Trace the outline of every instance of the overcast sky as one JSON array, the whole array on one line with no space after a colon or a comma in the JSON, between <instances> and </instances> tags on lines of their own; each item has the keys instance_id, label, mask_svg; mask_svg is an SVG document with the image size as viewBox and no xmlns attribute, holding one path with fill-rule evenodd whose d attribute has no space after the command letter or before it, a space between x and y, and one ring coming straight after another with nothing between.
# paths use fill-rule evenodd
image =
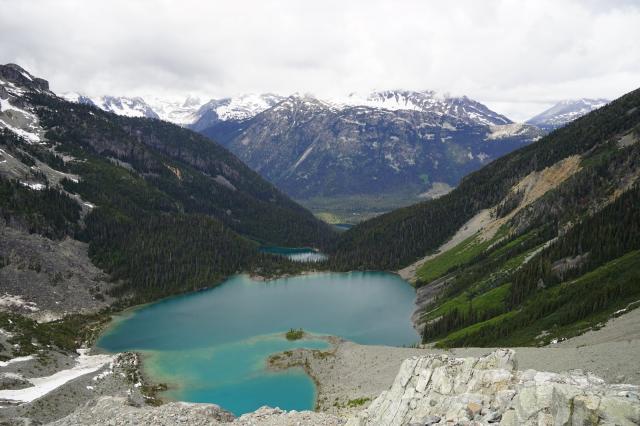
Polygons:
<instances>
[{"instance_id":1,"label":"overcast sky","mask_svg":"<svg viewBox=\"0 0 640 426\"><path fill-rule=\"evenodd\" d=\"M604 97L612 99L640 86L640 0L505 0L389 1L361 0L284 0L174 1L0 0L0 63L15 62L49 81L54 91L76 91L88 94L183 96L190 94L212 97L261 92L289 93L306 92L325 97L373 89L433 89L456 95L465 94L518 121L527 118L559 99L585 97Z\"/></svg>"}]
</instances>

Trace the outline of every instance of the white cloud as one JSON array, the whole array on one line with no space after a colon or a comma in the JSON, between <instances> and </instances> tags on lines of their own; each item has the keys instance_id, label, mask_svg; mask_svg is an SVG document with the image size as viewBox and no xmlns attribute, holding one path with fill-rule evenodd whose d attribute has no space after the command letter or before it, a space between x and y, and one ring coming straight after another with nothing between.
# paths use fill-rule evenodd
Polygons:
<instances>
[{"instance_id":1,"label":"white cloud","mask_svg":"<svg viewBox=\"0 0 640 426\"><path fill-rule=\"evenodd\" d=\"M524 119L558 99L578 97L616 97L640 85L640 5L637 1L519 0L412 1L338 0L131 1L117 0L91 2L80 0L0 0L0 62L16 62L50 81L54 90L79 91L90 94L173 95L199 93L210 97L252 92L312 92L322 96L379 88L435 89L455 94L466 94L495 107L516 119Z\"/></svg>"}]
</instances>

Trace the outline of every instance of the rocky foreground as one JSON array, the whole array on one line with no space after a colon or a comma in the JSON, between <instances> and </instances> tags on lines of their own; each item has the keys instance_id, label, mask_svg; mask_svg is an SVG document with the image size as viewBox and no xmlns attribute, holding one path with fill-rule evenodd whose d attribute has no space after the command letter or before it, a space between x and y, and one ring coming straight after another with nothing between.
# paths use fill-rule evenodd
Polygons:
<instances>
[{"instance_id":1,"label":"rocky foreground","mask_svg":"<svg viewBox=\"0 0 640 426\"><path fill-rule=\"evenodd\" d=\"M594 375L577 370L561 374L517 369L514 350L501 349L482 357L457 358L446 354L434 354L410 358L404 361L390 389L381 393L367 408L348 418L321 413L292 411L288 412L264 407L237 419L214 404L199 404L172 403L157 407L137 407L130 404L126 398L103 397L80 408L70 415L57 421L55 425L90 425L103 424L114 425L147 424L167 425L182 424L285 425L427 425L448 424L553 425L557 424L590 425L640 425L640 386L618 384L610 385Z\"/></svg>"},{"instance_id":2,"label":"rocky foreground","mask_svg":"<svg viewBox=\"0 0 640 426\"><path fill-rule=\"evenodd\" d=\"M540 372L533 370L520 371L516 369L513 350L502 349L480 358L455 358L443 355L410 358L404 362L390 390L383 392L370 406L348 421L347 425L464 424L537 425L570 424L581 425L602 424L632 425L640 423L640 387L632 385L609 385L594 375L577 370L564 374Z\"/></svg>"}]
</instances>

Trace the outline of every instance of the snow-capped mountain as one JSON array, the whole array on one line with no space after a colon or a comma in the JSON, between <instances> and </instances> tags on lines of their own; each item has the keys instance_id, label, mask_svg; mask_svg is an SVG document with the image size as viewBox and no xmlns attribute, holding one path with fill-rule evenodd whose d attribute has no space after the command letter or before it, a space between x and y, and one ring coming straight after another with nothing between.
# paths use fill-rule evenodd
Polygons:
<instances>
[{"instance_id":1,"label":"snow-capped mountain","mask_svg":"<svg viewBox=\"0 0 640 426\"><path fill-rule=\"evenodd\" d=\"M302 199L319 196L337 196L404 191L415 195L427 192L434 185L455 186L463 176L501 155L539 138L542 132L535 126L513 122L479 102L465 96L455 97L433 91L381 90L361 94L353 93L339 98L320 98L310 94L294 94L288 97L272 94L251 94L204 101L190 96L183 101L170 101L156 97L134 98L107 96L91 98L77 94L66 94L66 99L87 103L118 114L159 118L196 130L224 144L248 164L292 196Z\"/></svg>"},{"instance_id":2,"label":"snow-capped mountain","mask_svg":"<svg viewBox=\"0 0 640 426\"><path fill-rule=\"evenodd\" d=\"M59 95L67 100L80 103L88 104L96 106L105 111L111 112L121 116L136 117L161 118L153 109L143 98L139 97L110 96L90 97L74 92L70 92Z\"/></svg>"},{"instance_id":3,"label":"snow-capped mountain","mask_svg":"<svg viewBox=\"0 0 640 426\"><path fill-rule=\"evenodd\" d=\"M120 115L135 117L157 118L197 130L203 129L222 121L232 120L237 121L250 118L280 102L284 97L271 94L249 94L233 97L214 99L204 103L199 97L188 96L183 100L170 100L155 96L139 97L104 96L96 97L90 97L74 92L66 92L59 95L70 101L93 105L110 112Z\"/></svg>"},{"instance_id":4,"label":"snow-capped mountain","mask_svg":"<svg viewBox=\"0 0 640 426\"><path fill-rule=\"evenodd\" d=\"M219 122L228 120L237 121L248 119L274 106L283 100L283 96L271 94L247 94L236 97L231 97L219 99L213 99L200 107L195 113L196 119L191 123L189 127L195 130L203 130Z\"/></svg>"},{"instance_id":5,"label":"snow-capped mountain","mask_svg":"<svg viewBox=\"0 0 640 426\"><path fill-rule=\"evenodd\" d=\"M528 120L527 123L534 125L548 131L561 127L570 122L586 114L607 104L609 101L605 99L585 99L567 100L559 102L550 108L535 116Z\"/></svg>"},{"instance_id":6,"label":"snow-capped mountain","mask_svg":"<svg viewBox=\"0 0 640 426\"><path fill-rule=\"evenodd\" d=\"M70 101L91 104L104 110L121 115L154 118L158 118L200 131L224 121L241 121L249 119L264 111L275 106L284 101L288 97L274 94L248 94L211 100L204 102L195 97L188 97L184 100L168 100L156 96L142 97L125 97L111 96L91 97L76 93L64 93L60 95ZM353 93L341 98L320 98L307 94L303 95L297 94L292 95L323 103L326 108L340 110L358 107L391 111L416 111L428 113L435 119L439 117L454 118L469 124L494 125L504 125L512 123L508 118L489 109L482 104L467 97L454 97L429 91L386 90L361 94Z\"/></svg>"},{"instance_id":7,"label":"snow-capped mountain","mask_svg":"<svg viewBox=\"0 0 640 426\"><path fill-rule=\"evenodd\" d=\"M429 112L441 116L447 116L470 122L488 125L499 125L510 124L511 120L506 117L491 110L484 105L465 96L455 97L433 91L385 90L387 91L376 91L366 94L351 93L346 99L336 101L337 105L348 106L366 106L372 108L379 108L393 111L406 110Z\"/></svg>"},{"instance_id":8,"label":"snow-capped mountain","mask_svg":"<svg viewBox=\"0 0 640 426\"><path fill-rule=\"evenodd\" d=\"M182 126L186 126L191 124L198 120L197 112L204 102L200 98L193 96L188 96L183 100L169 100L153 96L155 97L144 97L145 101L160 119L174 123Z\"/></svg>"},{"instance_id":9,"label":"snow-capped mountain","mask_svg":"<svg viewBox=\"0 0 640 426\"><path fill-rule=\"evenodd\" d=\"M45 131L40 125L38 117L34 112L33 108L25 99L25 94L36 93L53 94L49 90L48 81L35 77L19 66L14 64L8 64L0 66L0 129L6 129L16 134L31 144L41 144L45 139ZM8 159L2 158L0 162L6 162Z\"/></svg>"},{"instance_id":10,"label":"snow-capped mountain","mask_svg":"<svg viewBox=\"0 0 640 426\"><path fill-rule=\"evenodd\" d=\"M363 97L353 95L343 99L324 100L310 95L292 95L252 117L241 120L221 120L201 132L226 146L250 166L290 195L301 200L322 197L326 198L359 195L404 194L408 197L417 197L434 186L455 186L463 176L502 155L539 138L542 133L534 126L514 123L478 102L465 97L455 98L437 95L433 92L375 92Z\"/></svg>"}]
</instances>

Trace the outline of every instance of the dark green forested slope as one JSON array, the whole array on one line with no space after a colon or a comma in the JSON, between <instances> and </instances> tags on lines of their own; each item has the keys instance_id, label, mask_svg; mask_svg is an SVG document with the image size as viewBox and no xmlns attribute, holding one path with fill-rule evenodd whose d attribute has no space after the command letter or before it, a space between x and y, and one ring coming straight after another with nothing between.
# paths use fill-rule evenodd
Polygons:
<instances>
[{"instance_id":1,"label":"dark green forested slope","mask_svg":"<svg viewBox=\"0 0 640 426\"><path fill-rule=\"evenodd\" d=\"M449 270L450 285L422 318L426 324L423 335L426 341L439 341L444 345L522 345L547 342L552 338L572 335L640 299L640 186L635 186L595 214L586 217L543 249L543 243L555 235L554 222L533 224L520 235L515 235L460 266ZM634 153L640 169L640 149Z\"/></svg>"},{"instance_id":2,"label":"dark green forested slope","mask_svg":"<svg viewBox=\"0 0 640 426\"><path fill-rule=\"evenodd\" d=\"M608 105L557 130L537 142L498 159L480 170L467 176L455 190L443 197L391 212L363 223L344 233L333 249L333 267L339 269L398 269L433 251L456 232L459 228L480 210L494 206L504 199L514 184L532 171L539 171L573 154L584 154L614 137L635 127L640 121L640 89L622 97Z\"/></svg>"},{"instance_id":3,"label":"dark green forested slope","mask_svg":"<svg viewBox=\"0 0 640 426\"><path fill-rule=\"evenodd\" d=\"M130 118L113 115L90 106L70 103L59 98L45 95L32 95L31 102L36 106L42 124L50 130L47 136L49 140L60 143L60 151L97 155L100 159L109 158L122 162L144 178L145 183L164 194L171 205L157 208L212 215L239 233L261 241L284 245L305 245L324 246L332 237L330 229L251 170L225 149L196 133L172 124L153 119ZM90 167L82 172L92 174L91 179L77 188L90 198L99 196L104 189L100 174Z\"/></svg>"},{"instance_id":4,"label":"dark green forested slope","mask_svg":"<svg viewBox=\"0 0 640 426\"><path fill-rule=\"evenodd\" d=\"M47 93L26 90L19 102L38 116L40 125L46 130L47 143L29 144L8 130L0 130L0 146L15 169L0 175L0 216L7 225L56 239L70 237L88 242L91 260L111 275L118 284L114 293L130 295L135 302L147 301L170 294L209 286L238 271L254 271L266 274L299 270L302 266L257 250L259 244L326 247L335 236L331 228L285 196L223 148L198 134L158 120L120 117L89 106L70 103ZM46 177L59 172L68 174L56 184ZM44 190L29 189L25 182L38 182L47 186ZM18 174L20 178L11 178L10 173Z\"/></svg>"}]
</instances>

